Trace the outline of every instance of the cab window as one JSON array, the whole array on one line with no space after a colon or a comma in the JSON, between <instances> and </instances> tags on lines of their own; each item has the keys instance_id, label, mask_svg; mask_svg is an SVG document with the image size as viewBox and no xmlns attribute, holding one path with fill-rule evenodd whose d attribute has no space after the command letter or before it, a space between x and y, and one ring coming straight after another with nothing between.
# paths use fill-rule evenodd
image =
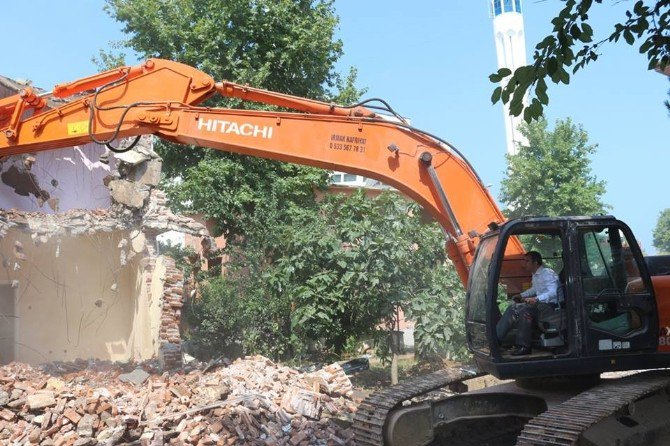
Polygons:
<instances>
[{"instance_id":1,"label":"cab window","mask_svg":"<svg viewBox=\"0 0 670 446\"><path fill-rule=\"evenodd\" d=\"M640 270L625 233L616 227L582 229L580 233L581 252L580 257L580 277L585 300L585 306L591 328L620 336L627 334L641 327L641 315L622 304L626 295L647 294L649 290L641 277Z\"/></svg>"}]
</instances>

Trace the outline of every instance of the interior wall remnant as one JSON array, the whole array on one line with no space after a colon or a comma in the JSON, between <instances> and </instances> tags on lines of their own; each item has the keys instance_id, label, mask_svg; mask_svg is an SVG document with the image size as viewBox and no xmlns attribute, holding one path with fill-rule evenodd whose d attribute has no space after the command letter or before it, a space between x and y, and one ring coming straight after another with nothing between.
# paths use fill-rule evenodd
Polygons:
<instances>
[{"instance_id":1,"label":"interior wall remnant","mask_svg":"<svg viewBox=\"0 0 670 446\"><path fill-rule=\"evenodd\" d=\"M179 229L206 235L204 227L182 216L176 216L164 207L165 195L154 189L144 210L134 220L122 219L114 210L74 211L57 214L47 214L0 210L0 292L2 283L11 284L16 294L15 307L0 308L0 316L14 317L15 326L4 325L5 329L14 333L12 340L13 348L2 347L0 363L14 360L32 364L81 358L94 358L114 360L143 360L158 356L166 367L175 367L181 364L181 340L179 329L183 296L183 277L172 260L156 256L155 235L166 229Z\"/></svg>"},{"instance_id":2,"label":"interior wall remnant","mask_svg":"<svg viewBox=\"0 0 670 446\"><path fill-rule=\"evenodd\" d=\"M88 144L83 146L9 157L0 160L0 209L19 209L27 211L50 213L63 212L73 209L104 209L111 205L110 193L103 181L115 167L116 162L113 158L109 160L104 159L106 147L95 144Z\"/></svg>"},{"instance_id":3,"label":"interior wall remnant","mask_svg":"<svg viewBox=\"0 0 670 446\"><path fill-rule=\"evenodd\" d=\"M137 273L139 257L122 267L119 256L107 255L115 251L124 234L120 231L85 236L52 238L43 243L34 243L30 235L11 228L0 241L0 254L3 260L1 272L5 280L15 284L17 292L15 353L14 360L34 364L59 360L73 360L77 358L102 358L114 360L128 360L131 356L131 336L133 324L138 312L148 311L137 307L138 286ZM20 256L16 251L16 245L21 246Z\"/></svg>"},{"instance_id":4,"label":"interior wall remnant","mask_svg":"<svg viewBox=\"0 0 670 446\"><path fill-rule=\"evenodd\" d=\"M0 208L49 213L63 212L72 209L97 209L108 208L111 204L110 194L102 180L116 168L116 160L110 156L105 146L92 143L85 145L0 158ZM17 94L27 84L0 76L0 99ZM62 101L47 97L47 108L62 105Z\"/></svg>"},{"instance_id":5,"label":"interior wall remnant","mask_svg":"<svg viewBox=\"0 0 670 446\"><path fill-rule=\"evenodd\" d=\"M157 191L153 191L145 212L135 221L120 219L113 210L75 211L52 215L0 210L0 292L2 283L12 284L16 294L16 308L3 311L15 315L14 350L6 359L36 364L58 360L73 360L79 358L94 358L116 360L141 360L160 357L169 368L178 365L181 359L181 343L179 328L183 290L183 278L173 261L157 257L154 234L165 228L179 228L197 232L205 229L183 216L175 216L161 205L165 197Z\"/></svg>"},{"instance_id":6,"label":"interior wall remnant","mask_svg":"<svg viewBox=\"0 0 670 446\"><path fill-rule=\"evenodd\" d=\"M4 364L13 361L15 357L16 333L16 305L17 297L16 290L11 283L2 283L0 286L0 364Z\"/></svg>"},{"instance_id":7,"label":"interior wall remnant","mask_svg":"<svg viewBox=\"0 0 670 446\"><path fill-rule=\"evenodd\" d=\"M161 298L163 283L162 279L165 273L165 268L154 256L150 255L142 258L137 266L137 272L136 279L139 292L135 301L134 317L130 337L131 357L137 360L149 359L157 356L160 344L159 339L159 332L161 321Z\"/></svg>"},{"instance_id":8,"label":"interior wall remnant","mask_svg":"<svg viewBox=\"0 0 670 446\"><path fill-rule=\"evenodd\" d=\"M114 154L104 146L93 144L0 158L0 325L0 337L11 338L11 348L0 343L0 363L10 359L35 364L47 361L95 358L116 360L160 358L167 364L181 361L181 341L179 330L184 279L169 259L158 258L154 248L158 234L173 231L208 238L207 228L192 219L170 212L164 192L157 189L161 177L162 159L153 151L153 136L145 135L128 151ZM25 85L0 76L0 98L15 94ZM6 283L15 292L14 307L2 301ZM127 147L131 140L123 140L118 148ZM13 327L2 321L13 316ZM48 107L56 106L52 98L47 100Z\"/></svg>"},{"instance_id":9,"label":"interior wall remnant","mask_svg":"<svg viewBox=\"0 0 670 446\"><path fill-rule=\"evenodd\" d=\"M164 368L171 369L181 366L181 336L179 328L182 316L181 311L184 300L184 279L182 271L177 268L174 259L167 256L155 256L151 255L143 260L144 265L141 273L140 289L132 332L132 357L138 359L159 358Z\"/></svg>"}]
</instances>

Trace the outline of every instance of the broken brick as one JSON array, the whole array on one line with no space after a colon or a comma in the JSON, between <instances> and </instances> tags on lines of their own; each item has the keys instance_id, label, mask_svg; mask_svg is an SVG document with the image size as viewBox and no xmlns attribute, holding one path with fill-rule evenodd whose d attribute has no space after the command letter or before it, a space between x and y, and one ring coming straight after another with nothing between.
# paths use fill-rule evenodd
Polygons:
<instances>
[{"instance_id":1,"label":"broken brick","mask_svg":"<svg viewBox=\"0 0 670 446\"><path fill-rule=\"evenodd\" d=\"M51 376L29 366L15 363L0 368L0 382L4 392L23 402L17 409L30 408L34 412L15 412L6 407L0 411L0 442L11 437L14 443L59 446L113 445L125 442L151 446L166 444L218 445L250 444L281 445L312 445L333 444L348 446L353 444L351 430L345 425L332 420L337 417L344 418L352 410L353 402L346 395L351 384L335 367L323 369L319 375L301 373L294 369L278 365L263 357L255 356L221 364L200 365L186 373L157 373L158 369L148 365L128 367L122 370L117 366L107 365L97 368L95 362L81 361L69 365L60 363L56 369L69 371L66 375ZM139 387L121 381L122 372L145 370L148 376ZM45 412L33 415L41 404ZM21 381L5 377L16 376L21 373ZM12 429L3 429L3 423L11 424ZM43 390L51 387L58 387L59 391ZM53 369L46 365L43 370Z\"/></svg>"}]
</instances>

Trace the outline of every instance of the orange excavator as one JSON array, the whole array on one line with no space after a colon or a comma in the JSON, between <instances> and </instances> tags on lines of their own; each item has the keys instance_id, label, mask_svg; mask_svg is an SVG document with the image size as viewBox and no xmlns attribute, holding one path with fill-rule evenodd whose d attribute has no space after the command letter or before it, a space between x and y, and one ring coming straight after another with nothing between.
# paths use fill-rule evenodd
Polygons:
<instances>
[{"instance_id":1,"label":"orange excavator","mask_svg":"<svg viewBox=\"0 0 670 446\"><path fill-rule=\"evenodd\" d=\"M670 366L670 258L644 257L628 225L611 216L567 217L530 217L507 221L464 155L446 141L411 126L388 107L340 106L215 80L196 69L176 62L154 59L137 66L115 69L55 87L42 95L28 87L11 97L0 100L0 157L91 143L109 144L118 139L151 134L175 143L198 146L364 175L389 184L421 204L444 228L447 253L467 289L465 332L476 366L452 368L407 381L367 398L359 407L353 426L357 445L516 444L670 444L670 374L661 369ZM496 324L509 298L531 285L530 275L523 267L524 252L540 251L546 264L560 273L559 301L552 319L535 324L531 354L513 356L496 337ZM293 112L235 110L197 106L214 94L283 107ZM467 392L467 381L486 373L515 381ZM447 397L435 397L433 391L446 388L461 392ZM57 108L46 107L48 97L68 100ZM630 372L602 378L602 372Z\"/></svg>"}]
</instances>

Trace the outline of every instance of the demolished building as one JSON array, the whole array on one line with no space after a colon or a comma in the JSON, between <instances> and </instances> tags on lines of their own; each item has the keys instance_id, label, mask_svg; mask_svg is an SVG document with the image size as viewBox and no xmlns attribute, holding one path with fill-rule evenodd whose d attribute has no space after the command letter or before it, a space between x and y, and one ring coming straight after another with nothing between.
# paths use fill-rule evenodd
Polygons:
<instances>
[{"instance_id":1,"label":"demolished building","mask_svg":"<svg viewBox=\"0 0 670 446\"><path fill-rule=\"evenodd\" d=\"M143 137L131 151L119 154L111 152L105 146L93 144L0 159L0 337L0 364L16 361L32 364L80 358L92 358L114 360L143 360L158 356L168 367L178 364L181 359L179 326L183 301L183 278L173 260L159 255L156 249L156 236L167 231L177 231L199 237L208 237L206 228L192 219L174 214L167 208L165 195L157 188L160 177L161 159L153 150L153 137ZM22 84L0 77L0 99L17 93Z\"/></svg>"}]
</instances>

